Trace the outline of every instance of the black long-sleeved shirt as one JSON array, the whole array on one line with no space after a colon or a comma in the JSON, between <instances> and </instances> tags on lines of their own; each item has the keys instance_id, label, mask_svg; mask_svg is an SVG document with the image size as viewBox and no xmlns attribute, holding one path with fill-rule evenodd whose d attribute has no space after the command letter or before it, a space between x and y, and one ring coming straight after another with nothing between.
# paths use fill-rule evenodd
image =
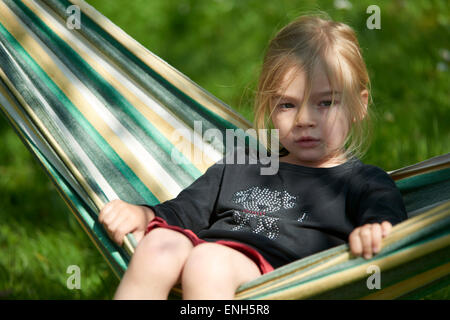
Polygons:
<instances>
[{"instance_id":1,"label":"black long-sleeved shirt","mask_svg":"<svg viewBox=\"0 0 450 320\"><path fill-rule=\"evenodd\" d=\"M407 218L401 194L388 174L378 167L364 164L359 160L355 159L331 168L312 168L279 161L278 172L274 175L261 175L260 167L269 166L259 163L250 165L247 157L246 164L227 164L224 160L214 164L201 176L175 198L151 207L156 215L164 219L170 224L191 230L206 241L231 240L244 243L259 251L268 262L275 268L320 251L345 243L353 229L364 224L386 221L396 224Z\"/></svg>"}]
</instances>

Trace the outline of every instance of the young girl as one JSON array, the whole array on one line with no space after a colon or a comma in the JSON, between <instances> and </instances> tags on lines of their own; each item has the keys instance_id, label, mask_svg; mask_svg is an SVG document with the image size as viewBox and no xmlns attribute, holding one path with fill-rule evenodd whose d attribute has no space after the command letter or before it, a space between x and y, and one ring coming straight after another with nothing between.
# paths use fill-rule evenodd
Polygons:
<instances>
[{"instance_id":1,"label":"young girl","mask_svg":"<svg viewBox=\"0 0 450 320\"><path fill-rule=\"evenodd\" d=\"M199 178L175 198L155 206L140 206L117 200L110 202L101 210L99 218L112 238L120 245L124 236L131 231L137 239L138 245L115 295L115 299L166 299L173 285L181 284L184 299L231 299L240 285L283 265L319 251L348 242L352 254L369 259L380 250L381 239L389 233L391 226L407 218L400 193L388 175L378 167L363 164L359 159L362 143L366 138L365 124L368 120L369 78L354 31L347 25L315 16L303 16L294 21L280 31L270 43L264 60L255 107L255 127L259 129L269 127L279 130L280 151L278 172L274 175L260 175L261 164L225 164L220 161L212 166Z\"/></svg>"}]
</instances>

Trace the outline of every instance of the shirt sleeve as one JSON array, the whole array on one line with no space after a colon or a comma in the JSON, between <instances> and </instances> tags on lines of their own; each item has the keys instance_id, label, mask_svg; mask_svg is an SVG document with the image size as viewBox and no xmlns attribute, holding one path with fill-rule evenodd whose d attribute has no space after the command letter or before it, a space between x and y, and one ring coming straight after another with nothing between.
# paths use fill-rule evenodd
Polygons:
<instances>
[{"instance_id":1,"label":"shirt sleeve","mask_svg":"<svg viewBox=\"0 0 450 320\"><path fill-rule=\"evenodd\" d=\"M407 219L406 211L401 194L395 183L387 173L381 169L375 166L366 166L358 176L360 193L356 221L358 226L370 223L379 223L387 221L394 225Z\"/></svg>"},{"instance_id":2,"label":"shirt sleeve","mask_svg":"<svg viewBox=\"0 0 450 320\"><path fill-rule=\"evenodd\" d=\"M219 193L224 170L224 165L219 161L207 169L207 171L190 185L184 189L174 198L153 206L145 205L154 211L156 216L165 220L168 224L178 226L185 229L189 229L196 233L210 224L210 217L213 212Z\"/></svg>"}]
</instances>

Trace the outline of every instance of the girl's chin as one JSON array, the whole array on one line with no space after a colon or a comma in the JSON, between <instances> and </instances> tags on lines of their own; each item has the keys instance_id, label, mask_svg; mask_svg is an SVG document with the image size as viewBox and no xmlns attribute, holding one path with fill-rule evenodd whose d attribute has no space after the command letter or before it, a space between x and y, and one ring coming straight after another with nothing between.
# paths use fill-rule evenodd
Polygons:
<instances>
[{"instance_id":1,"label":"girl's chin","mask_svg":"<svg viewBox=\"0 0 450 320\"><path fill-rule=\"evenodd\" d=\"M323 158L316 154L306 154L306 152L301 154L297 153L290 153L286 156L282 158L281 159L287 162L288 162L301 165L310 166L314 166L321 163L323 160Z\"/></svg>"},{"instance_id":2,"label":"girl's chin","mask_svg":"<svg viewBox=\"0 0 450 320\"><path fill-rule=\"evenodd\" d=\"M325 153L319 152L305 152L301 151L303 152L290 153L286 156L280 159L283 161L299 165L311 167L333 167L341 164L348 160L344 157L342 158L327 156L323 154Z\"/></svg>"}]
</instances>

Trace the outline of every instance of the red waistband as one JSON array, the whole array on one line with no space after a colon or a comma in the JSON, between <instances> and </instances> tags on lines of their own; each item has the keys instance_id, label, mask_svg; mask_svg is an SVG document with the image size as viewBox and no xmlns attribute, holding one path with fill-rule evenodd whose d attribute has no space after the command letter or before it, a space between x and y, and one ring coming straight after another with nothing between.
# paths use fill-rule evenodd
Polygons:
<instances>
[{"instance_id":1,"label":"red waistband","mask_svg":"<svg viewBox=\"0 0 450 320\"><path fill-rule=\"evenodd\" d=\"M274 269L271 265L258 251L243 243L235 241L223 240L218 240L213 243L221 244L236 250L242 253L254 261L259 268L262 274L264 274L273 271ZM178 226L170 225L163 219L159 217L155 217L148 225L145 233L146 234L155 228L161 227L180 232L190 239L193 245L196 246L207 241L199 238L193 231L188 229L184 229Z\"/></svg>"}]
</instances>

